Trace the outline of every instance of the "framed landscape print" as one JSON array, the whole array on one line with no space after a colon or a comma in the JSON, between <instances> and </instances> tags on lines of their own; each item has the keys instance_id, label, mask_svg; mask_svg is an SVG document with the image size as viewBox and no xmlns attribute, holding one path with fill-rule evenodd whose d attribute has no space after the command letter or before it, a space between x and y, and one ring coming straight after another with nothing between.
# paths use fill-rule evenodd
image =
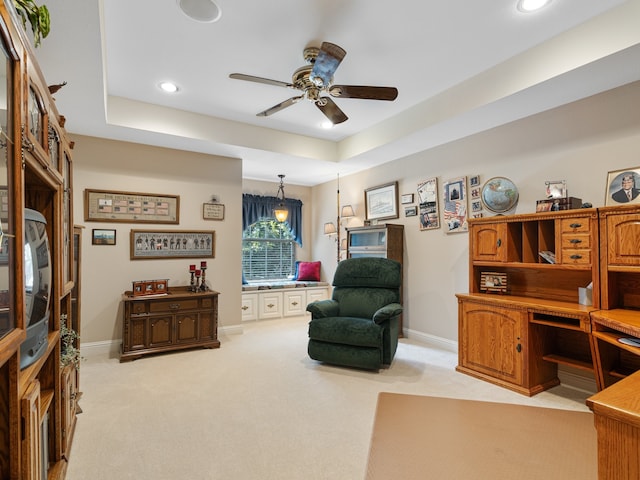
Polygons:
<instances>
[{"instance_id":1,"label":"framed landscape print","mask_svg":"<svg viewBox=\"0 0 640 480\"><path fill-rule=\"evenodd\" d=\"M374 187L365 190L365 208L367 220L375 220L394 219L399 217L398 208L398 182L394 182Z\"/></svg>"}]
</instances>

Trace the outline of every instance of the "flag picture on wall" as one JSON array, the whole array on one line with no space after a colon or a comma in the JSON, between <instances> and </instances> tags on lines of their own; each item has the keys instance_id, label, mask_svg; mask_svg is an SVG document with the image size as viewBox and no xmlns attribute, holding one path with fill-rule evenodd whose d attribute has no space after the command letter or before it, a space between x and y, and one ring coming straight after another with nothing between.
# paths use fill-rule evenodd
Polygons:
<instances>
[{"instance_id":1,"label":"flag picture on wall","mask_svg":"<svg viewBox=\"0 0 640 480\"><path fill-rule=\"evenodd\" d=\"M443 199L444 203L443 214L443 222L446 233L451 233L464 232L468 231L467 212L467 201L466 184L467 180L466 176L451 179L444 183L443 188Z\"/></svg>"}]
</instances>

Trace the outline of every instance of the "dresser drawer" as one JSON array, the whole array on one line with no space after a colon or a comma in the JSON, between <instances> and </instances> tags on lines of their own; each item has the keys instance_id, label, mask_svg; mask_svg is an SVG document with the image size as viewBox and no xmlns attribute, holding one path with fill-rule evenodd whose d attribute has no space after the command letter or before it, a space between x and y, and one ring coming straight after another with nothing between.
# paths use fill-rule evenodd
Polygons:
<instances>
[{"instance_id":1,"label":"dresser drawer","mask_svg":"<svg viewBox=\"0 0 640 480\"><path fill-rule=\"evenodd\" d=\"M561 228L561 233L586 233L590 232L590 222L588 217L584 217L582 218L569 218L560 220Z\"/></svg>"},{"instance_id":2,"label":"dresser drawer","mask_svg":"<svg viewBox=\"0 0 640 480\"><path fill-rule=\"evenodd\" d=\"M578 265L591 265L591 250L567 249L562 249L562 259L561 263L565 265L569 265L573 264Z\"/></svg>"},{"instance_id":3,"label":"dresser drawer","mask_svg":"<svg viewBox=\"0 0 640 480\"><path fill-rule=\"evenodd\" d=\"M167 300L152 302L149 303L149 313L170 312L178 310L183 310L196 309L199 307L199 303L198 299L194 298L195 299L183 299Z\"/></svg>"},{"instance_id":4,"label":"dresser drawer","mask_svg":"<svg viewBox=\"0 0 640 480\"><path fill-rule=\"evenodd\" d=\"M561 248L566 249L587 249L591 248L591 234L563 234L562 237L562 241Z\"/></svg>"}]
</instances>

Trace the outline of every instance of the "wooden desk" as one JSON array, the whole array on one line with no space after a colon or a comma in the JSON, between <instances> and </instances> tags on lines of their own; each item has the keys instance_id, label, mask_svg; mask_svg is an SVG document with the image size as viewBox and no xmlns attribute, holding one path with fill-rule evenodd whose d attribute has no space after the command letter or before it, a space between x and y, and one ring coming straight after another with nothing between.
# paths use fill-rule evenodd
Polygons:
<instances>
[{"instance_id":1,"label":"wooden desk","mask_svg":"<svg viewBox=\"0 0 640 480\"><path fill-rule=\"evenodd\" d=\"M122 297L124 303L123 336L121 362L135 359L148 354L198 347L218 348L220 343L217 337L218 313L218 298L219 292L211 291L193 293L186 287L174 287L164 296L133 296L131 292L125 292Z\"/></svg>"},{"instance_id":2,"label":"wooden desk","mask_svg":"<svg viewBox=\"0 0 640 480\"><path fill-rule=\"evenodd\" d=\"M621 380L591 397L587 400L587 404L594 413L598 447L598 480L637 480L640 476L640 371Z\"/></svg>"}]
</instances>

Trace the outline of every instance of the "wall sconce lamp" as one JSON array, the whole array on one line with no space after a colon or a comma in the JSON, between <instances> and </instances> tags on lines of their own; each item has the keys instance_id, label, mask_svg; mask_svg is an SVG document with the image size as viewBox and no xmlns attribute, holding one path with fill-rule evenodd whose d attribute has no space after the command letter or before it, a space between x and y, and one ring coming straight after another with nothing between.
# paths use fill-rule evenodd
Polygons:
<instances>
[{"instance_id":1,"label":"wall sconce lamp","mask_svg":"<svg viewBox=\"0 0 640 480\"><path fill-rule=\"evenodd\" d=\"M285 204L285 198L283 180L285 176L284 174L279 174L280 182L279 188L276 197L278 203L274 210L274 214L277 221L281 223L287 220L288 216L288 210Z\"/></svg>"}]
</instances>

